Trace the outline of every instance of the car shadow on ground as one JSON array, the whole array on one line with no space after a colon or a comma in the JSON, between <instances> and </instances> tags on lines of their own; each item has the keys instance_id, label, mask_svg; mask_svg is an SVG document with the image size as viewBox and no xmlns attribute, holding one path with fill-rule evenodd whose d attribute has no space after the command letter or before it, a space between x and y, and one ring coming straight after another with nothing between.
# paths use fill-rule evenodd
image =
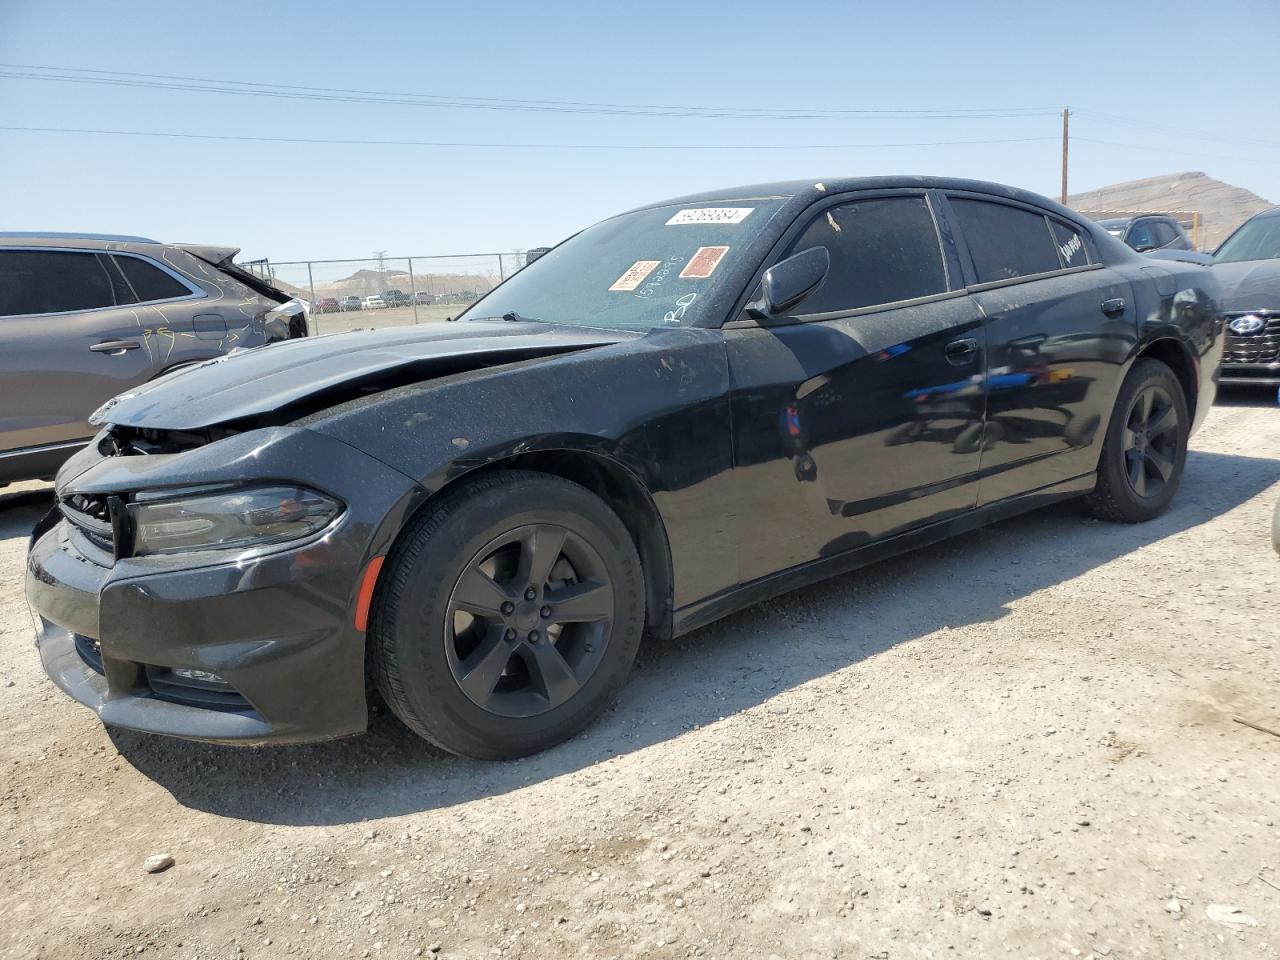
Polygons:
<instances>
[{"instance_id":1,"label":"car shadow on ground","mask_svg":"<svg viewBox=\"0 0 1280 960\"><path fill-rule=\"evenodd\" d=\"M1277 394L1277 386L1246 386L1228 385L1219 387L1215 400L1215 405L1231 407L1276 407L1279 401Z\"/></svg>"},{"instance_id":2,"label":"car shadow on ground","mask_svg":"<svg viewBox=\"0 0 1280 960\"><path fill-rule=\"evenodd\" d=\"M26 539L37 522L53 506L52 486L35 489L8 490L0 489L0 541L17 538Z\"/></svg>"},{"instance_id":3,"label":"car shadow on ground","mask_svg":"<svg viewBox=\"0 0 1280 960\"><path fill-rule=\"evenodd\" d=\"M1069 503L1019 517L759 605L679 639L647 647L618 703L580 737L537 756L508 763L483 763L445 755L418 740L384 711L375 716L367 736L317 745L254 749L198 744L114 730L110 735L123 757L186 806L228 817L288 825L345 824L460 804L573 773L761 705L795 687L942 628L1000 620L1012 602L1207 521L1251 499L1280 480L1280 461L1193 451L1175 508L1154 522L1130 526L1094 522ZM1273 562L1267 532L1261 525L1255 542L1240 544Z\"/></svg>"}]
</instances>

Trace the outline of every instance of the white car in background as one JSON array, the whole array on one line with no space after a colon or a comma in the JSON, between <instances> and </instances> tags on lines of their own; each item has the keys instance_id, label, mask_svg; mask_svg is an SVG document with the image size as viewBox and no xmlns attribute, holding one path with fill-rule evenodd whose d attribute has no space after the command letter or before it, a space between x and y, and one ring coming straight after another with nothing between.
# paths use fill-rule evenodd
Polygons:
<instances>
[{"instance_id":1,"label":"white car in background","mask_svg":"<svg viewBox=\"0 0 1280 960\"><path fill-rule=\"evenodd\" d=\"M362 302L362 309L368 310L371 309L382 309L387 305L381 297L376 295L365 297Z\"/></svg>"}]
</instances>

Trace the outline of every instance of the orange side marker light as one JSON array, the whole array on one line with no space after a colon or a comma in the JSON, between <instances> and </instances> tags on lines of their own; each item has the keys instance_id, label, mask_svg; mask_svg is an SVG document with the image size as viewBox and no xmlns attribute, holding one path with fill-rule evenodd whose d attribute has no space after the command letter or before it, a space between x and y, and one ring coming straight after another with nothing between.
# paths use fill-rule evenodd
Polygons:
<instances>
[{"instance_id":1,"label":"orange side marker light","mask_svg":"<svg viewBox=\"0 0 1280 960\"><path fill-rule=\"evenodd\" d=\"M386 556L375 556L369 562L363 574L357 596L354 623L355 627L362 632L366 630L371 603L378 577Z\"/></svg>"}]
</instances>

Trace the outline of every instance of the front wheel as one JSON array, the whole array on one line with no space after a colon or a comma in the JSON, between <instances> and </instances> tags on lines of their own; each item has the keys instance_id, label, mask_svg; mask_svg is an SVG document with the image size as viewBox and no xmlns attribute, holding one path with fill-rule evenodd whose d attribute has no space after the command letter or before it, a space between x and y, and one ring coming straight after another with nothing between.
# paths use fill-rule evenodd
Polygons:
<instances>
[{"instance_id":1,"label":"front wheel","mask_svg":"<svg viewBox=\"0 0 1280 960\"><path fill-rule=\"evenodd\" d=\"M415 521L389 556L369 629L370 660L374 681L393 712L415 732L448 751L481 759L507 759L528 755L567 739L594 719L618 693L632 665L642 633L645 609L644 577L637 551L623 523L603 501L581 486L555 476L527 471L502 471L463 482Z\"/></svg>"},{"instance_id":2,"label":"front wheel","mask_svg":"<svg viewBox=\"0 0 1280 960\"><path fill-rule=\"evenodd\" d=\"M1189 424L1187 404L1181 385L1169 367L1155 359L1140 359L1133 366L1121 387L1105 437L1099 463L1097 486L1085 501L1089 509L1101 519L1132 523L1153 519L1167 509L1177 491L1185 463Z\"/></svg>"}]
</instances>

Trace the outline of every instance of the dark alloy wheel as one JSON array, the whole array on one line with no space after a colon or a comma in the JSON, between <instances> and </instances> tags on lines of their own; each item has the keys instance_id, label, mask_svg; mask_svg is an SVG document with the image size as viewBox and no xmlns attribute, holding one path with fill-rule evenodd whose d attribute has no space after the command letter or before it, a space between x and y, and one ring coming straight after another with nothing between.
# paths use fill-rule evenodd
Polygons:
<instances>
[{"instance_id":1,"label":"dark alloy wheel","mask_svg":"<svg viewBox=\"0 0 1280 960\"><path fill-rule=\"evenodd\" d=\"M1131 403L1122 436L1126 475L1130 488L1136 496L1146 499L1158 498L1173 477L1179 453L1180 442L1178 413L1171 394L1160 383L1150 383L1139 392Z\"/></svg>"},{"instance_id":2,"label":"dark alloy wheel","mask_svg":"<svg viewBox=\"0 0 1280 960\"><path fill-rule=\"evenodd\" d=\"M645 580L636 547L623 523L607 504L579 484L548 474L510 469L462 481L428 506L406 529L387 558L372 606L368 638L370 671L378 690L396 715L418 734L452 752L484 759L507 759L537 752L570 737L591 722L617 695L635 658L645 620Z\"/></svg>"},{"instance_id":3,"label":"dark alloy wheel","mask_svg":"<svg viewBox=\"0 0 1280 960\"><path fill-rule=\"evenodd\" d=\"M1090 510L1099 518L1132 523L1152 519L1166 510L1178 488L1185 461L1190 417L1182 385L1169 367L1158 360L1143 358L1136 362L1125 379L1118 394L1099 458L1096 488L1085 501Z\"/></svg>"},{"instance_id":4,"label":"dark alloy wheel","mask_svg":"<svg viewBox=\"0 0 1280 960\"><path fill-rule=\"evenodd\" d=\"M509 717L531 717L557 708L577 693L606 655L613 622L614 596L607 569L600 555L586 540L563 526L547 523L518 527L488 542L465 567L451 594L445 625L445 648L450 668L460 688L474 704L491 713Z\"/></svg>"}]
</instances>

